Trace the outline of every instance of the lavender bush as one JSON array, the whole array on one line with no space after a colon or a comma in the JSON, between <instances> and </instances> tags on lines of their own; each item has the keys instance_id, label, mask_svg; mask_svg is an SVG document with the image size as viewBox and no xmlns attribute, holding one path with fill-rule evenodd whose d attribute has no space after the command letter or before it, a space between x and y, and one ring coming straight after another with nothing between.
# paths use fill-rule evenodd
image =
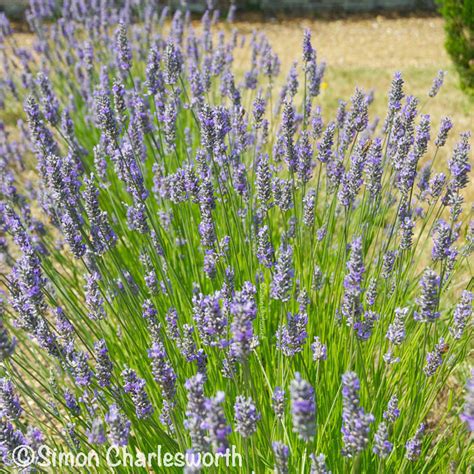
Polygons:
<instances>
[{"instance_id":1,"label":"lavender bush","mask_svg":"<svg viewBox=\"0 0 474 474\"><path fill-rule=\"evenodd\" d=\"M0 18L3 71L0 95L4 121L0 128L0 214L3 293L0 324L0 455L6 471L17 465L19 445L39 454L43 445L59 452L85 453L95 450L102 463L87 472L111 472L105 463L110 446L143 452L187 453L193 458L234 448L241 456L241 466L216 466L204 472L449 472L465 472L472 463L473 383L469 368L472 298L469 259L473 251L474 226L463 198L469 183L470 132L461 133L453 150L445 150L453 125L447 116L435 131L427 111L443 80L422 99L406 94L402 74L394 73L383 120L369 118L372 95L358 88L348 103L341 101L335 117L325 115L319 95L326 65L318 58L308 30L302 34L302 51L280 88L280 61L262 32L243 36L230 26L235 6L224 23L211 3L199 24L184 7L173 14L151 1L127 2L121 8L108 1L67 1L57 8L52 1L32 1L27 20L36 37L32 48L20 47L5 16ZM115 465L113 472L161 472L165 468L153 457L148 466ZM237 64L236 58L249 57L248 64ZM204 465L184 469L198 473ZM15 129L10 119L19 116Z\"/></svg>"}]
</instances>

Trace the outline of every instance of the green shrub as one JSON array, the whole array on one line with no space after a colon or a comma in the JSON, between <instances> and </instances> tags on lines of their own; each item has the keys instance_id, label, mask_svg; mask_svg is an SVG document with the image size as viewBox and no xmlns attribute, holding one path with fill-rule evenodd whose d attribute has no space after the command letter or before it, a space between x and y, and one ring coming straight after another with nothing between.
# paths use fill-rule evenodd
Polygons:
<instances>
[{"instance_id":1,"label":"green shrub","mask_svg":"<svg viewBox=\"0 0 474 474\"><path fill-rule=\"evenodd\" d=\"M445 27L446 33L446 48L454 63L459 74L462 88L474 96L474 0L439 0L440 4L440 10L446 21Z\"/></svg>"}]
</instances>

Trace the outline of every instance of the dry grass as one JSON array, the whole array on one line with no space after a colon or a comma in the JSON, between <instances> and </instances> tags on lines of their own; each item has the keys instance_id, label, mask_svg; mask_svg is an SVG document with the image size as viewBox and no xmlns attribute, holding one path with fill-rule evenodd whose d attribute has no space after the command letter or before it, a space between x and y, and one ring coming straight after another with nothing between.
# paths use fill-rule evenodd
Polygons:
<instances>
[{"instance_id":1,"label":"dry grass","mask_svg":"<svg viewBox=\"0 0 474 474\"><path fill-rule=\"evenodd\" d=\"M457 75L444 48L443 20L437 17L397 18L374 17L365 19L319 20L295 20L275 22L242 22L235 25L240 32L249 33L254 29L265 32L282 62L282 82L294 59L301 61L301 45L304 28L312 30L313 43L319 58L328 62L322 94L318 99L327 117L333 117L340 98L349 101L356 85L365 90L374 90L375 99L371 107L371 117L378 116L383 120L386 111L387 93L394 71L402 71L406 84L405 91L418 97L423 105L422 111L431 115L435 135L441 118L445 116L451 117L455 125L445 148L445 153L440 156L438 165L445 167L442 161L446 160L460 132L474 129L474 101L469 99L459 88ZM444 85L438 96L426 103L433 78L441 68L447 72ZM466 201L473 202L474 188L472 183L466 194Z\"/></svg>"},{"instance_id":2,"label":"dry grass","mask_svg":"<svg viewBox=\"0 0 474 474\"><path fill-rule=\"evenodd\" d=\"M447 70L448 74L442 92L429 105L426 109L432 116L436 125L442 115L449 115L455 122L455 132L473 128L474 103L459 90L456 74L443 45L444 39L443 20L437 17L421 18L404 18L392 19L380 17L370 19L323 21L294 20L277 23L239 23L235 26L242 32L250 32L254 29L265 32L274 48L281 58L283 71L287 71L293 60L300 60L301 42L304 28L309 28L313 35L313 43L317 50L319 58L327 61L326 87L320 99L323 104L332 109L336 108L338 98L349 99L356 85L368 90L373 89L375 93L373 112L383 117L386 104L386 95L393 73L399 69L406 79L406 90L422 99L426 98L433 78L439 69Z\"/></svg>"}]
</instances>

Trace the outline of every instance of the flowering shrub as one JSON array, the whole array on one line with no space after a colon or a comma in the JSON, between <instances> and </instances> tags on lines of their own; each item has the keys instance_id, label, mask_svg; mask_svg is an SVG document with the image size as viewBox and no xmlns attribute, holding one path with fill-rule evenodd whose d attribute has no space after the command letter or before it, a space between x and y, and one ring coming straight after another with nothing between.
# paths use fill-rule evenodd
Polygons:
<instances>
[{"instance_id":1,"label":"flowering shrub","mask_svg":"<svg viewBox=\"0 0 474 474\"><path fill-rule=\"evenodd\" d=\"M4 290L0 326L0 452L5 466L16 464L19 445L38 453L42 445L76 454L94 449L103 460L110 446L127 447L131 453L155 451L160 444L170 453L224 453L233 446L242 457L242 467L214 467L211 472L424 472L466 472L473 460L469 442L474 423L473 378L467 381L472 304L468 260L473 251L474 225L463 211L463 193L469 182L469 132L461 133L453 151L444 150L453 123L446 116L436 131L418 99L405 93L401 73L394 74L384 121L369 120L370 95L357 88L349 104L341 102L335 119L323 115L319 93L326 65L319 61L308 30L304 34L300 67L293 66L281 91L277 86L281 63L262 33L245 38L225 24L213 34L219 15L210 7L198 25L179 9L167 24L167 9L158 10L152 2L140 2L141 8L114 8L107 2L65 2L60 13L48 2L32 1L28 19L37 39L32 50L19 47L5 18L0 19L4 57L3 108L9 114L22 102L24 111L10 139L11 127L1 126L1 217ZM233 53L249 50L251 63L238 69ZM424 100L433 100L442 84L441 72ZM116 466L113 472L142 472L139 468ZM163 472L154 459L145 472Z\"/></svg>"}]
</instances>

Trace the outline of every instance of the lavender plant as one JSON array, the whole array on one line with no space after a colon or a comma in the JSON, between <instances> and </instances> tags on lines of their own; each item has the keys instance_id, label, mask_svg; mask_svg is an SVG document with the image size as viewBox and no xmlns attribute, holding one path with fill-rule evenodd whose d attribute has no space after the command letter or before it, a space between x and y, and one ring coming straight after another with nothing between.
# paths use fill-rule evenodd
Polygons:
<instances>
[{"instance_id":1,"label":"lavender plant","mask_svg":"<svg viewBox=\"0 0 474 474\"><path fill-rule=\"evenodd\" d=\"M27 18L35 38L32 48L20 47L6 17L0 15L0 40L3 65L0 93L0 239L2 292L0 302L0 455L4 470L18 465L16 447L27 445L35 454L43 444L59 452L96 452L100 462L96 472L110 472L107 462L110 447L127 449L131 454L163 451L190 455L185 472L206 472L201 455L234 449L239 454L233 467L219 463L208 472L447 472L449 467L464 473L474 462L472 447L472 377L467 367L472 360L472 275L469 264L473 249L472 203L464 202L470 182L470 134L462 132L452 152L446 148L448 134L460 133L445 116L437 133L425 112L441 92L442 73L422 102L406 93L402 73L394 73L383 122L370 119L371 95L357 87L351 100L340 101L335 118L326 113L321 87L326 66L317 55L309 30L302 34L303 48L285 79L280 80L281 63L262 31L246 37L230 26L236 7L232 4L226 23L220 24L212 0L199 24L184 7L173 12L151 0L136 2L55 2L32 0ZM161 472L164 468L154 456L141 466L115 465L112 472ZM167 466L171 472L182 472L183 465ZM19 108L17 124L7 121Z\"/></svg>"}]
</instances>

